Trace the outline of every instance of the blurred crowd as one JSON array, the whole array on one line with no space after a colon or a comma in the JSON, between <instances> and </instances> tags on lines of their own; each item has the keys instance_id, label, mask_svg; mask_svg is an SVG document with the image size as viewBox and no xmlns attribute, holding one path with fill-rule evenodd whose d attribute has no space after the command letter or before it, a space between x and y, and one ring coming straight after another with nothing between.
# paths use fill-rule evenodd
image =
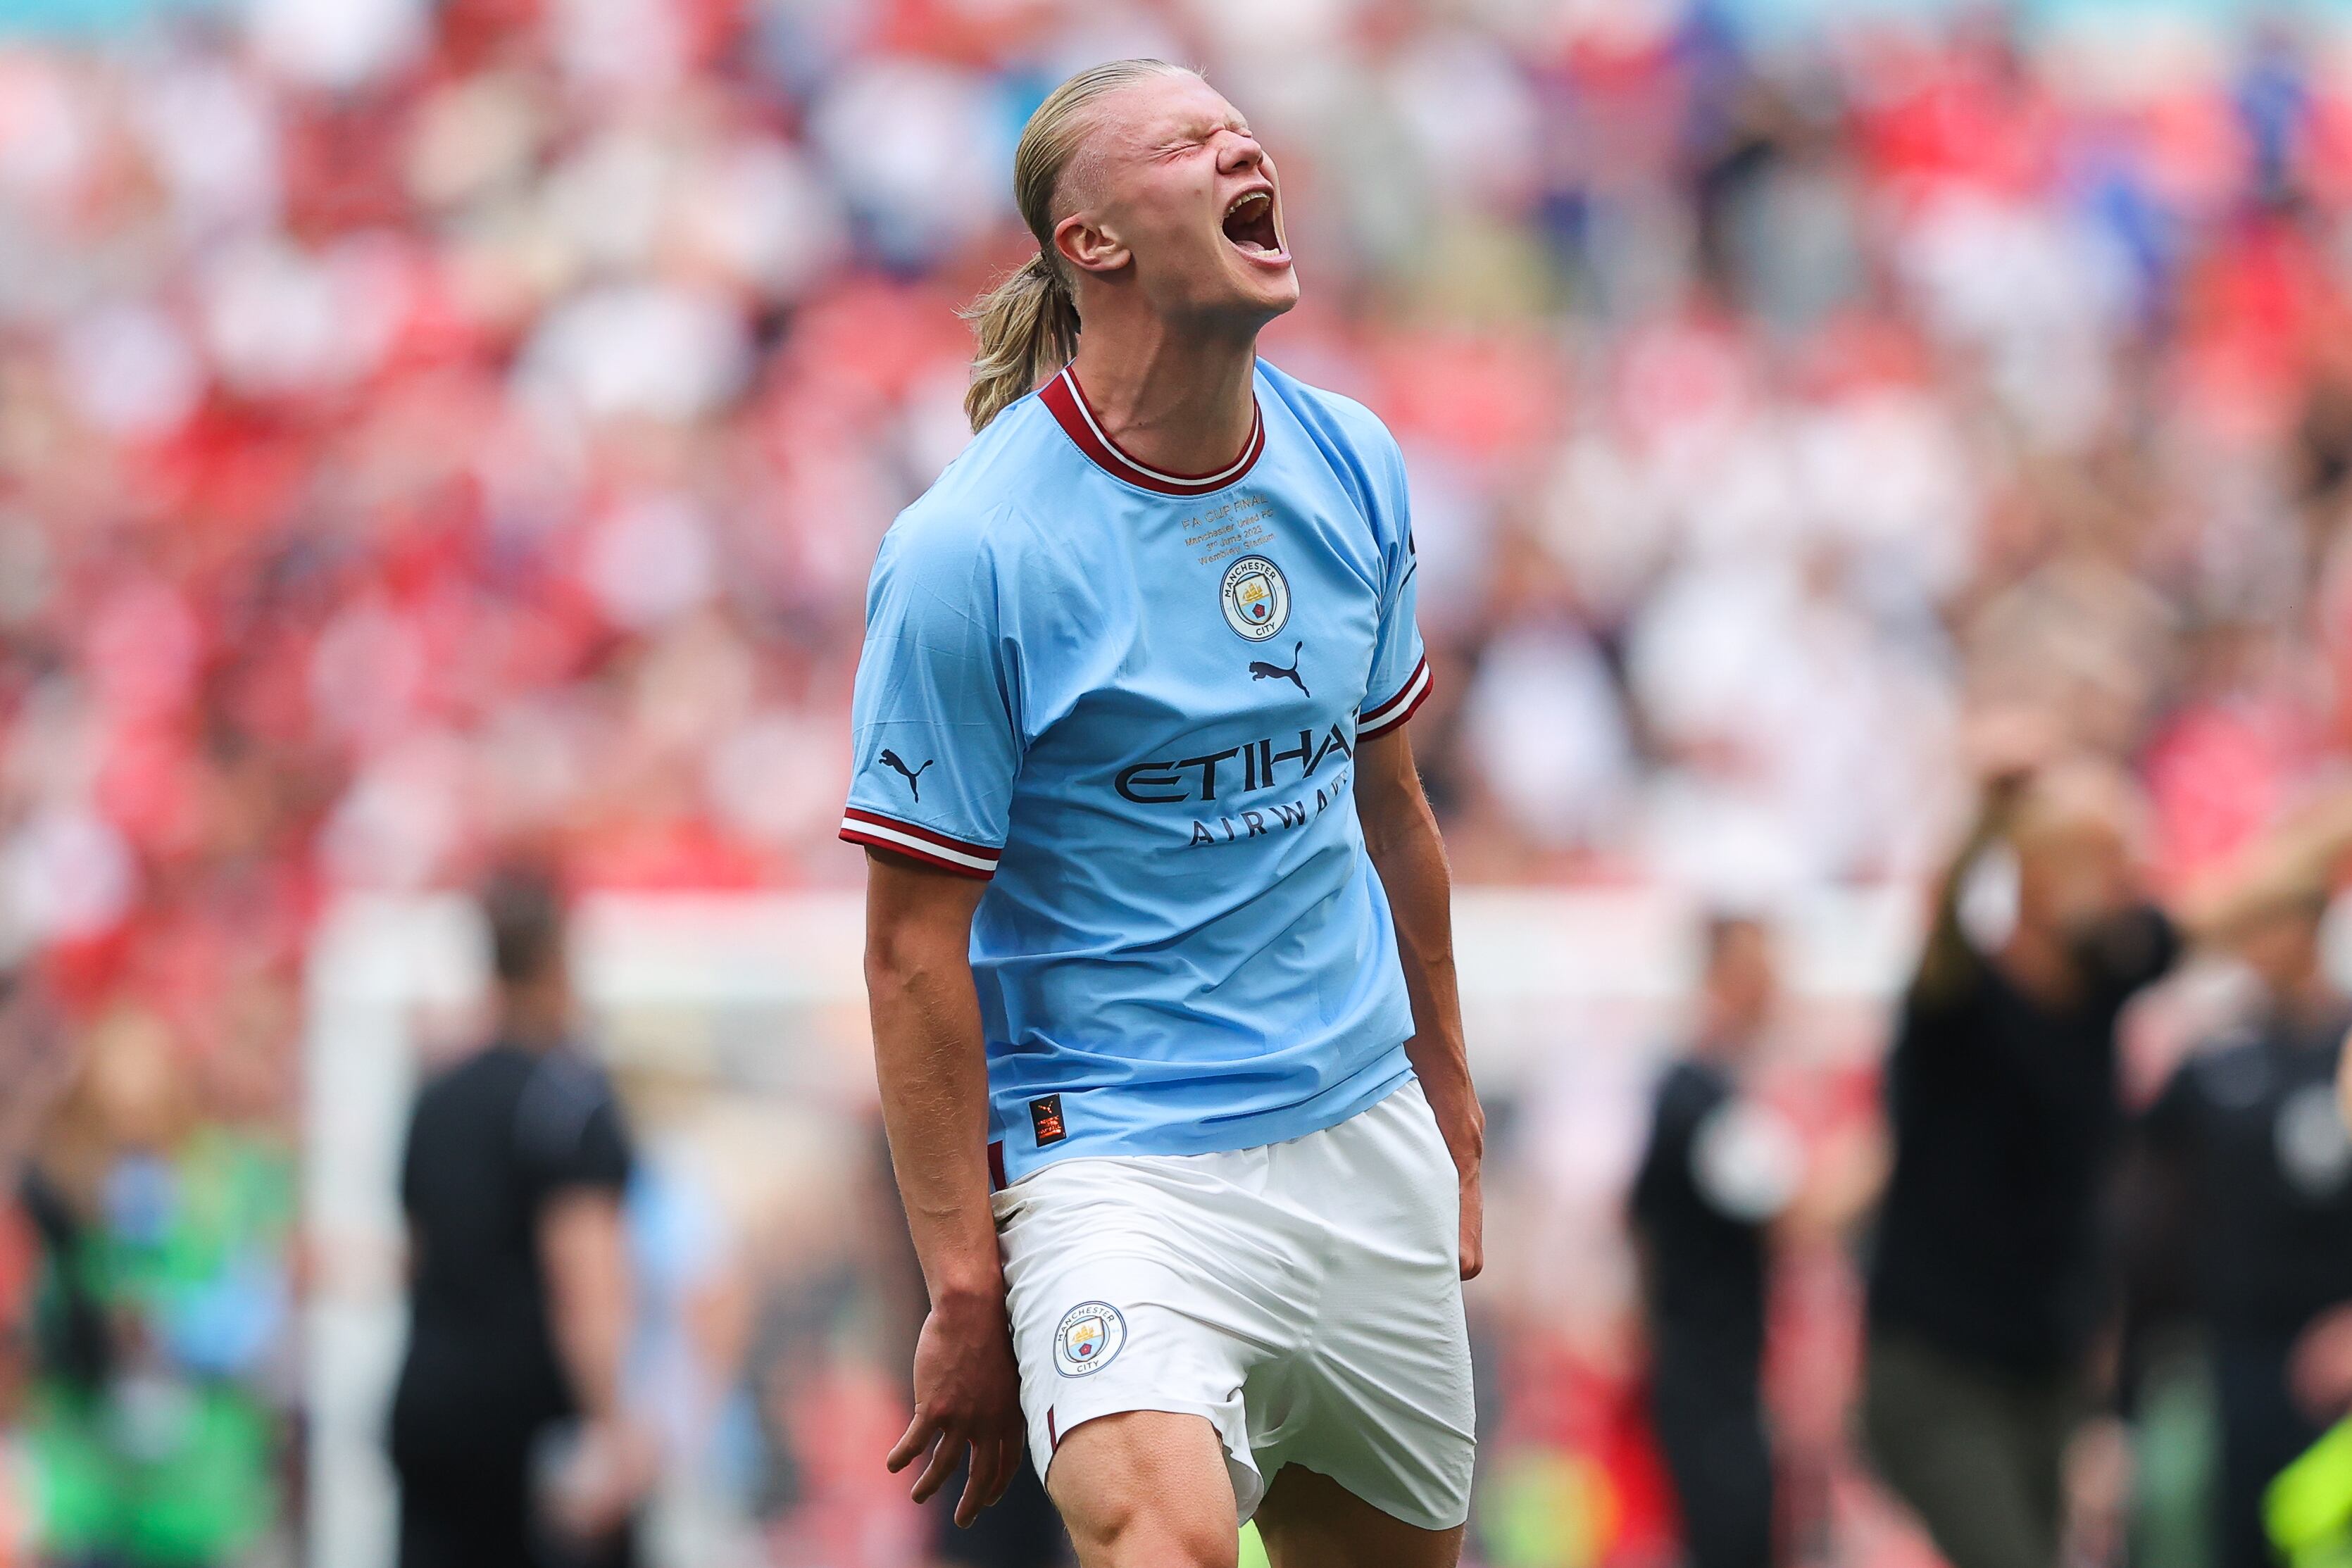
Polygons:
<instances>
[{"instance_id":1,"label":"blurred crowd","mask_svg":"<svg viewBox=\"0 0 2352 1568\"><path fill-rule=\"evenodd\" d=\"M879 532L957 449L967 335L953 308L1024 251L1005 193L1008 144L1032 101L1072 64L1124 49L1204 60L1280 159L1309 299L1268 351L1381 411L1412 456L1441 695L1424 732L1456 852L1470 879L1653 878L1767 889L1917 873L1948 813L1956 720L1971 700L2040 697L2102 748L2147 761L2170 858L2192 861L2263 817L2341 724L2332 677L2347 643L2335 539L2352 423L2343 224L2352 182L2345 36L2318 26L2012 34L1993 13L1928 26L1859 25L1769 50L1705 7L729 3L673 0L373 0L166 14L95 46L19 41L0 54L0 558L5 930L16 948L88 950L90 986L140 967L225 975L289 953L322 894L444 884L519 834L544 837L591 885L777 885L856 876L832 839L865 575ZM243 961L172 960L190 926L236 930Z\"/></svg>"},{"instance_id":2,"label":"blurred crowd","mask_svg":"<svg viewBox=\"0 0 2352 1568\"><path fill-rule=\"evenodd\" d=\"M239 1215L240 1238L164 1249L231 1305L219 1368L262 1402L285 1396L264 1349L292 1276L283 1235L298 971L310 919L337 893L452 886L521 842L589 889L845 885L860 864L835 839L865 580L881 531L960 448L968 334L954 311L1029 250L1007 192L1010 147L1030 108L1072 68L1124 53L1202 63L1277 159L1307 302L1266 340L1285 368L1370 402L1408 452L1435 688L1416 741L1463 881L1664 883L1715 901L1927 875L1964 806L1960 741L1972 712L2030 704L2147 782L2161 883L2185 880L2296 800L2352 722L2352 30L2317 13L2166 7L1820 11L1801 27L1762 5L1005 0L256 0L242 6L26 5L0 42L0 959L36 967L86 1071L62 1113L89 1146L79 1211L160 1249L163 1214ZM22 1288L32 1243L0 1239L0 1292ZM167 1155L171 1184L118 1174L137 1150ZM129 1263L113 1289L186 1304ZM256 1450L236 1484L263 1498L271 1461ZM158 1210L160 1190L231 1195Z\"/></svg>"}]
</instances>

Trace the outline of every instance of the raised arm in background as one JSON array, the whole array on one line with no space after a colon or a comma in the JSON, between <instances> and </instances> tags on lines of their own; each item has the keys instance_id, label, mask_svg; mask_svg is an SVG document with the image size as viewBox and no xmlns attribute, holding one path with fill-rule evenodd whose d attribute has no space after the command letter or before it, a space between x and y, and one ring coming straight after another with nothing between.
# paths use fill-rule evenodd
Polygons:
<instances>
[{"instance_id":1,"label":"raised arm in background","mask_svg":"<svg viewBox=\"0 0 2352 1568\"><path fill-rule=\"evenodd\" d=\"M1933 1005L1948 999L1964 986L1978 957L1962 925L1961 906L1969 877L1985 853L2006 837L2029 776L2021 770L1995 773L1983 783L1969 826L1938 881L1926 939L1909 999L1912 1005Z\"/></svg>"},{"instance_id":2,"label":"raised arm in background","mask_svg":"<svg viewBox=\"0 0 2352 1568\"><path fill-rule=\"evenodd\" d=\"M2252 918L2327 888L2336 864L2352 847L2352 789L2339 789L2321 796L2221 866L2199 878L2168 905L2168 912L2190 942L2220 942L2231 940Z\"/></svg>"}]
</instances>

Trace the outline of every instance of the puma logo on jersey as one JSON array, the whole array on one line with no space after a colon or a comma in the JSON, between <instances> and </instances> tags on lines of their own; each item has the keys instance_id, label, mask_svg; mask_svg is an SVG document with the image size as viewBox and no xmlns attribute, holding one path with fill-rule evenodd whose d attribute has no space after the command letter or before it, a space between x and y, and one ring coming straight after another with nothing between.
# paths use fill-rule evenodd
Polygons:
<instances>
[{"instance_id":1,"label":"puma logo on jersey","mask_svg":"<svg viewBox=\"0 0 2352 1568\"><path fill-rule=\"evenodd\" d=\"M1298 673L1303 646L1303 642L1295 644L1292 664L1286 668L1264 661L1252 661L1247 666L1253 681L1278 678L1287 680L1297 686L1303 695L1311 696L1311 693Z\"/></svg>"},{"instance_id":2,"label":"puma logo on jersey","mask_svg":"<svg viewBox=\"0 0 2352 1568\"><path fill-rule=\"evenodd\" d=\"M928 759L919 767L910 770L905 762L892 750L885 748L880 754L879 759L883 764L902 776L907 781L915 800L919 802L919 775L934 764L935 759Z\"/></svg>"}]
</instances>

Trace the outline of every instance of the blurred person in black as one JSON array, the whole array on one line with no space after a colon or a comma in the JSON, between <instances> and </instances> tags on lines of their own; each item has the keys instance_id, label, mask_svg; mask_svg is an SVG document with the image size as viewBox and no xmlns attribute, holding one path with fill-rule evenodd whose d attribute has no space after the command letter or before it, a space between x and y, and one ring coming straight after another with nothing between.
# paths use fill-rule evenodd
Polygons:
<instances>
[{"instance_id":1,"label":"blurred person in black","mask_svg":"<svg viewBox=\"0 0 2352 1568\"><path fill-rule=\"evenodd\" d=\"M2249 922L2232 945L2262 988L2255 1013L2185 1060L2140 1123L2130 1173L2132 1319L2137 1331L2185 1318L2198 1328L2218 1405L2221 1445L2213 1561L2222 1568L2263 1568L2272 1559L2261 1511L2269 1481L2344 1412L2352 1370L2352 1139L2336 1111L2333 1082L2352 1008L2326 974L2319 938L2327 894L2317 882Z\"/></svg>"},{"instance_id":2,"label":"blurred person in black","mask_svg":"<svg viewBox=\"0 0 2352 1568\"><path fill-rule=\"evenodd\" d=\"M1887 1079L1895 1157L1869 1272L1864 1432L1883 1477L1916 1509L1952 1568L2051 1568L2064 1528L2064 1453L2088 1402L2087 1351L2109 1305L2099 1212L2123 1122L2116 1079L2116 1022L2130 998L2169 968L2186 941L2229 936L2287 888L2309 884L2352 840L2352 801L2340 797L2266 841L2168 911L2145 894L2134 850L2138 802L2130 784L2105 765L2080 761L2050 768L2002 768L1987 786L1975 822L1944 878L1919 968L1903 1000ZM2012 862L2013 907L2006 934L1980 952L1962 925L1962 901L1982 862L1998 848Z\"/></svg>"},{"instance_id":3,"label":"blurred person in black","mask_svg":"<svg viewBox=\"0 0 2352 1568\"><path fill-rule=\"evenodd\" d=\"M633 1283L621 1207L633 1157L621 1110L603 1072L577 1050L560 895L548 876L515 870L496 876L484 893L497 988L497 1034L492 1043L426 1086L415 1109L400 1179L412 1242L412 1335L391 1414L391 1453L402 1483L401 1568L621 1568L635 1560L632 1515L650 1466L647 1448L620 1409L621 1366L631 1327Z\"/></svg>"},{"instance_id":4,"label":"blurred person in black","mask_svg":"<svg viewBox=\"0 0 2352 1568\"><path fill-rule=\"evenodd\" d=\"M1777 988L1770 935L1755 918L1719 915L1707 921L1698 1028L1689 1049L1664 1074L1656 1092L1649 1144L1631 1196L1631 1218L1641 1262L1650 1351L1653 1419L1679 1502L1687 1559L1694 1568L1764 1568L1774 1560L1773 1472L1759 1388L1766 1312L1768 1229L1795 1202L1803 1175L1803 1150L1786 1120L1746 1094L1744 1078L1771 1015Z\"/></svg>"}]
</instances>

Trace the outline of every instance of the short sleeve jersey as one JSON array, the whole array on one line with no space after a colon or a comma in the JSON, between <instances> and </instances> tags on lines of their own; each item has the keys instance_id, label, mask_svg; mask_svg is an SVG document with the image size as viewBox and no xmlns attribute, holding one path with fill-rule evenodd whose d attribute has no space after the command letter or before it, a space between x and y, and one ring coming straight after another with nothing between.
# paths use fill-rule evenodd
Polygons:
<instances>
[{"instance_id":1,"label":"short sleeve jersey","mask_svg":"<svg viewBox=\"0 0 2352 1568\"><path fill-rule=\"evenodd\" d=\"M1171 475L1133 461L1103 434L1069 370L1001 413L887 535L874 570L854 705L855 772L841 836L991 882L975 912L971 954L988 1045L992 1129L1003 1180L1074 1155L1221 1152L1297 1137L1364 1110L1404 1080L1412 1021L1388 904L1365 851L1352 794L1357 747L1404 723L1430 689L1413 612L1414 559L1400 449L1370 411L1258 364L1254 434L1238 460L1214 475Z\"/></svg>"}]
</instances>

